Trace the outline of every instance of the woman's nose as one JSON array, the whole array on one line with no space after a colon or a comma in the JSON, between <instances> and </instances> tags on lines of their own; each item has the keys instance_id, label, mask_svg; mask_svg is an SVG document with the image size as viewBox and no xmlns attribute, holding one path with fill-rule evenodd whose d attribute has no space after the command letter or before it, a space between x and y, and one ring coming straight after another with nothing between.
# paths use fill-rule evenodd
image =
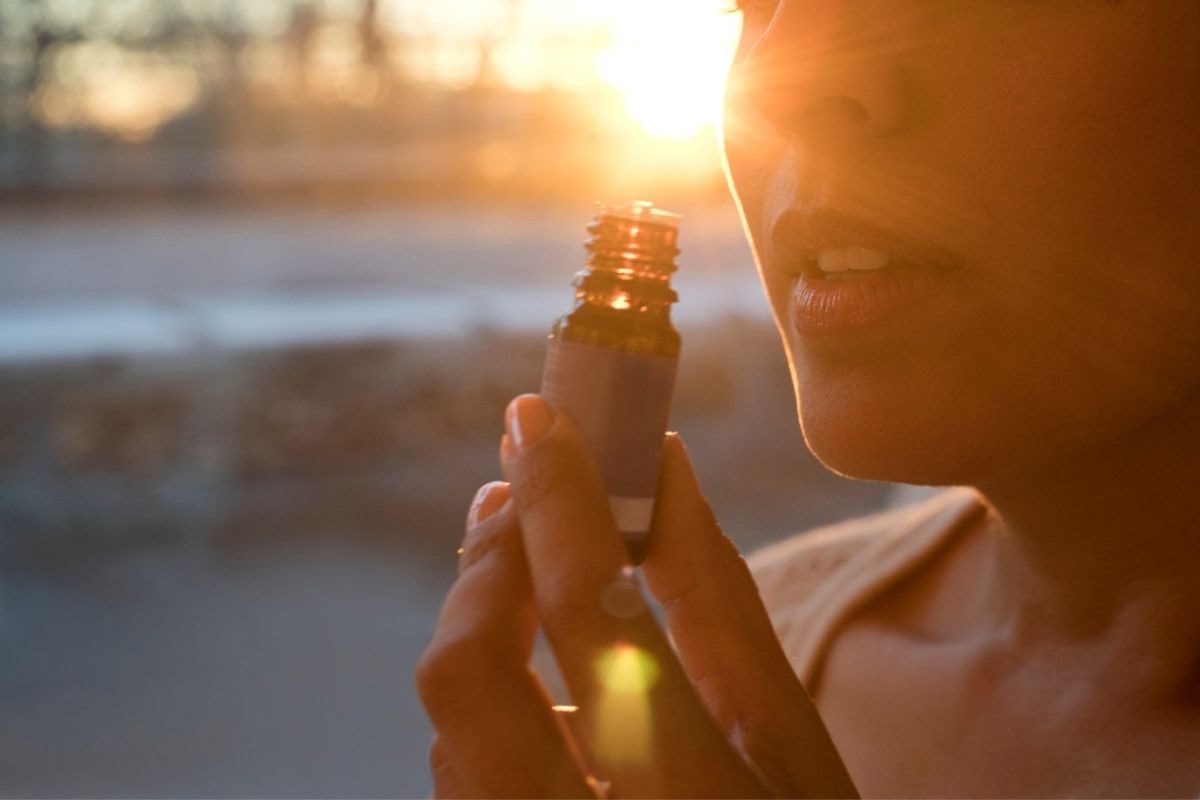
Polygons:
<instances>
[{"instance_id":1,"label":"woman's nose","mask_svg":"<svg viewBox=\"0 0 1200 800\"><path fill-rule=\"evenodd\" d=\"M902 78L894 33L889 37L886 17L864 0L826 0L820 3L781 0L773 18L735 70L733 89L754 112L779 131L819 142L840 143L895 134L906 125L912 112L910 92Z\"/></svg>"}]
</instances>

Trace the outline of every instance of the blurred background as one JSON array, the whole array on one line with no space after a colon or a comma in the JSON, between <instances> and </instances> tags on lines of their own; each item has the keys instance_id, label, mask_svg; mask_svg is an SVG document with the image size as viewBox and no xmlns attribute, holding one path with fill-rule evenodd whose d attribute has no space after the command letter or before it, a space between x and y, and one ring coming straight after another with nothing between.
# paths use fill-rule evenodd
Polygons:
<instances>
[{"instance_id":1,"label":"blurred background","mask_svg":"<svg viewBox=\"0 0 1200 800\"><path fill-rule=\"evenodd\" d=\"M746 550L787 533L881 507L890 488L834 479L809 458L796 428L786 367L721 175L715 130L724 73L740 20L711 0L0 0L0 653L0 794L7 796L424 796L429 729L411 689L411 671L452 577L464 511L477 485L493 478L502 407L512 395L537 388L546 329L567 308L594 202L645 198L684 215L677 323L685 343L673 416L728 533Z\"/></svg>"}]
</instances>

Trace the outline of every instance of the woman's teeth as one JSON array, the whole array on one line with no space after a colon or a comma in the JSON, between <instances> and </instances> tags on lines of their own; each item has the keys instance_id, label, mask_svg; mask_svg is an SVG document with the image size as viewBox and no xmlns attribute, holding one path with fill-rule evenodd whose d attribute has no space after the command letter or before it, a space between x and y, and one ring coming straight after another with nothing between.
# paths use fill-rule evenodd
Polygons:
<instances>
[{"instance_id":1,"label":"woman's teeth","mask_svg":"<svg viewBox=\"0 0 1200 800\"><path fill-rule=\"evenodd\" d=\"M818 251L816 257L817 265L822 273L828 275L836 273L876 271L885 268L889 262L889 256L886 252L856 246L841 248L828 248Z\"/></svg>"}]
</instances>

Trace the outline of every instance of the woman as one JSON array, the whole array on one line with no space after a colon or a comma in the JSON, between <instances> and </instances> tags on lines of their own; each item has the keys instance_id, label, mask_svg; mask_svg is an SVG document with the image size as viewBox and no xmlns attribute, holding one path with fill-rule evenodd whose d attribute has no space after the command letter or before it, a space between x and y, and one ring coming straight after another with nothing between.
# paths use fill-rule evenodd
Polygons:
<instances>
[{"instance_id":1,"label":"woman","mask_svg":"<svg viewBox=\"0 0 1200 800\"><path fill-rule=\"evenodd\" d=\"M484 487L469 515L461 572L418 672L418 686L438 732L432 758L438 794L513 794L909 796L1198 796L1200 785L1200 536L1190 503L1200 476L1200 243L1194 224L1200 189L1200 7L1192 0L910 0L744 0L744 31L732 75L725 131L729 172L791 365L806 442L830 469L855 477L959 487L922 507L847 525L777 546L754 558L757 583L710 517L679 440L669 437L645 582L664 607L671 643L638 601L595 476L569 424L533 395L510 405L500 459L507 482ZM603 719L611 654L634 652L655 666L641 684L652 732L624 731L639 747L616 747ZM540 620L579 712L553 711L526 662Z\"/></svg>"}]
</instances>

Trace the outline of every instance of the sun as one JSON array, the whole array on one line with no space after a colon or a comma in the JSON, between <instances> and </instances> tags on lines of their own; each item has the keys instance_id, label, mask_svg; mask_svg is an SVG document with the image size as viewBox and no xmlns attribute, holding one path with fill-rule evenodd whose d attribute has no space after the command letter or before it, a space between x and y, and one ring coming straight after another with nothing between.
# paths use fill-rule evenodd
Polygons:
<instances>
[{"instance_id":1,"label":"sun","mask_svg":"<svg viewBox=\"0 0 1200 800\"><path fill-rule=\"evenodd\" d=\"M620 92L627 113L649 134L662 138L689 139L718 124L726 71L735 48L740 22L738 15L722 12L728 0L608 0L610 41L598 55L596 69L600 78Z\"/></svg>"}]
</instances>

